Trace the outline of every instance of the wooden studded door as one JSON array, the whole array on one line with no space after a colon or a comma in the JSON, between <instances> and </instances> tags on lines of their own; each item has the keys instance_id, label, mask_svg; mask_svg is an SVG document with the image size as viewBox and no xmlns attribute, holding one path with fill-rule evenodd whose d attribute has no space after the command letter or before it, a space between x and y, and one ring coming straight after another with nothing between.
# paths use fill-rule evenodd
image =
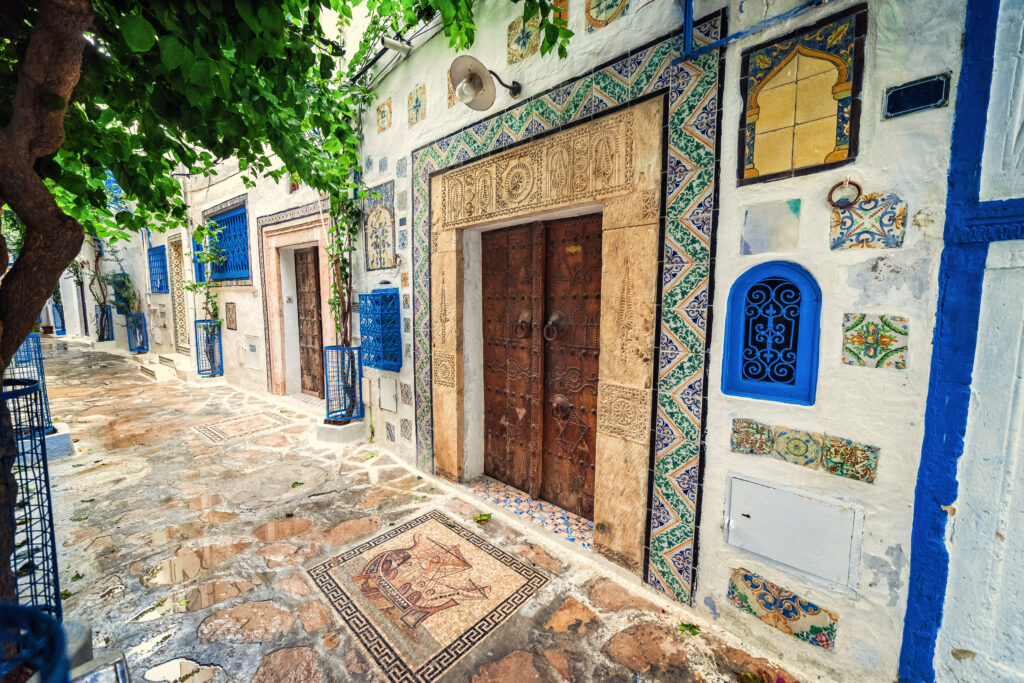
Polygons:
<instances>
[{"instance_id":1,"label":"wooden studded door","mask_svg":"<svg viewBox=\"0 0 1024 683\"><path fill-rule=\"evenodd\" d=\"M482 242L485 421L485 474L592 520L595 462L601 267L601 217L596 215L483 233Z\"/></svg>"},{"instance_id":2,"label":"wooden studded door","mask_svg":"<svg viewBox=\"0 0 1024 683\"><path fill-rule=\"evenodd\" d=\"M324 398L323 349L322 342L322 327L320 299L318 247L307 248L295 251L295 268L299 337L301 386L302 392Z\"/></svg>"}]
</instances>

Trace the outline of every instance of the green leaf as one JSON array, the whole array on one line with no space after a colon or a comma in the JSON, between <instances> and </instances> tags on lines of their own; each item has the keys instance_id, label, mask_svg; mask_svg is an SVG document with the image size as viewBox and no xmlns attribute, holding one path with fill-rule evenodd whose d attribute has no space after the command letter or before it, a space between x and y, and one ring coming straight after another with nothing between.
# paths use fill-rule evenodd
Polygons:
<instances>
[{"instance_id":1,"label":"green leaf","mask_svg":"<svg viewBox=\"0 0 1024 683\"><path fill-rule=\"evenodd\" d=\"M131 51L141 53L150 50L156 42L156 33L154 28L146 19L139 15L128 15L123 18L120 30L121 34Z\"/></svg>"},{"instance_id":2,"label":"green leaf","mask_svg":"<svg viewBox=\"0 0 1024 683\"><path fill-rule=\"evenodd\" d=\"M304 485L304 482L303 482L296 481L291 484L291 488L296 488Z\"/></svg>"},{"instance_id":3,"label":"green leaf","mask_svg":"<svg viewBox=\"0 0 1024 683\"><path fill-rule=\"evenodd\" d=\"M475 515L474 515L473 519L476 523L481 524L488 522L491 519L492 515L491 513L480 513Z\"/></svg>"},{"instance_id":4,"label":"green leaf","mask_svg":"<svg viewBox=\"0 0 1024 683\"><path fill-rule=\"evenodd\" d=\"M175 69L180 66L184 57L185 47L174 35L161 37L158 44L162 63L169 71Z\"/></svg>"}]
</instances>

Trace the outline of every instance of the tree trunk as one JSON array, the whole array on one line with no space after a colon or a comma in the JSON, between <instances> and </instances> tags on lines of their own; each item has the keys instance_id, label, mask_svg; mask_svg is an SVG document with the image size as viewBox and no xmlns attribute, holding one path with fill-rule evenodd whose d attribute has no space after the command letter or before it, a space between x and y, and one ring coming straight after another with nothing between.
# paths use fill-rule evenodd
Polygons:
<instances>
[{"instance_id":1,"label":"tree trunk","mask_svg":"<svg viewBox=\"0 0 1024 683\"><path fill-rule=\"evenodd\" d=\"M82 226L62 212L51 193L33 168L37 160L54 154L64 142L64 108L54 108L56 98L68 103L80 77L85 31L92 24L93 16L90 0L40 0L28 45L19 65L18 84L8 125L0 133L0 195L26 226L24 243L15 263L0 282L0 375L5 371L18 348L30 332L37 317L64 270L79 253L84 237ZM14 524L11 505L17 494L11 469L17 457L17 447L8 411L3 407L2 471L0 475L0 600L12 600L16 598L15 581L11 566Z\"/></svg>"}]
</instances>

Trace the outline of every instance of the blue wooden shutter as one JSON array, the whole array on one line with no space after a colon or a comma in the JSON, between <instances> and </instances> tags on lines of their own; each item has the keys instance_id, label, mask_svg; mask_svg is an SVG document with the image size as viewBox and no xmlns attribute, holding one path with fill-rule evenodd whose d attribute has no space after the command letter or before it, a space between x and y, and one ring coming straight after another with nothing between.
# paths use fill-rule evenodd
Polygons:
<instances>
[{"instance_id":1,"label":"blue wooden shutter","mask_svg":"<svg viewBox=\"0 0 1024 683\"><path fill-rule=\"evenodd\" d=\"M194 270L194 282L206 282L205 272L206 273L205 265L199 261L199 255L203 250L203 246L193 238L192 242L193 248L193 253L192 257Z\"/></svg>"},{"instance_id":2,"label":"blue wooden shutter","mask_svg":"<svg viewBox=\"0 0 1024 683\"><path fill-rule=\"evenodd\" d=\"M246 210L243 206L214 217L213 219L221 229L217 244L223 250L226 261L222 264L211 263L211 280L244 279L249 277L249 248L246 215Z\"/></svg>"},{"instance_id":3,"label":"blue wooden shutter","mask_svg":"<svg viewBox=\"0 0 1024 683\"><path fill-rule=\"evenodd\" d=\"M150 281L150 291L153 293L169 293L169 285L167 264L166 257L166 246L149 247L148 254Z\"/></svg>"},{"instance_id":4,"label":"blue wooden shutter","mask_svg":"<svg viewBox=\"0 0 1024 683\"><path fill-rule=\"evenodd\" d=\"M400 308L398 288L376 290L370 294L359 294L360 335L364 366L391 371L399 371L402 365Z\"/></svg>"}]
</instances>

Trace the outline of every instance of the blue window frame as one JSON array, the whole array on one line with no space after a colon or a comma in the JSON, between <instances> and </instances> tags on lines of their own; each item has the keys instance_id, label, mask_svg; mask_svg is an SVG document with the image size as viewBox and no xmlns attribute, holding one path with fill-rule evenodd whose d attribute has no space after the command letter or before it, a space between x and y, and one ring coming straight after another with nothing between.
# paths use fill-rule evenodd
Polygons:
<instances>
[{"instance_id":1,"label":"blue window frame","mask_svg":"<svg viewBox=\"0 0 1024 683\"><path fill-rule=\"evenodd\" d=\"M203 250L203 245L193 239L192 244L193 251L192 256L194 271L194 282L206 282L206 264L199 262L199 255Z\"/></svg>"},{"instance_id":2,"label":"blue window frame","mask_svg":"<svg viewBox=\"0 0 1024 683\"><path fill-rule=\"evenodd\" d=\"M722 381L722 391L726 394L804 405L814 405L817 376L821 293L816 281L804 268L792 262L772 261L751 268L738 278L730 290L727 310Z\"/></svg>"},{"instance_id":3,"label":"blue window frame","mask_svg":"<svg viewBox=\"0 0 1024 683\"><path fill-rule=\"evenodd\" d=\"M148 248L148 255L150 282L150 289L151 293L169 293L169 287L168 272L166 256L166 247L163 245L152 247Z\"/></svg>"},{"instance_id":4,"label":"blue window frame","mask_svg":"<svg viewBox=\"0 0 1024 683\"><path fill-rule=\"evenodd\" d=\"M210 270L211 280L245 279L249 277L249 245L245 205L217 215L211 218L219 227L221 231L219 235L217 245L224 251L225 260L224 264L210 263Z\"/></svg>"}]
</instances>

